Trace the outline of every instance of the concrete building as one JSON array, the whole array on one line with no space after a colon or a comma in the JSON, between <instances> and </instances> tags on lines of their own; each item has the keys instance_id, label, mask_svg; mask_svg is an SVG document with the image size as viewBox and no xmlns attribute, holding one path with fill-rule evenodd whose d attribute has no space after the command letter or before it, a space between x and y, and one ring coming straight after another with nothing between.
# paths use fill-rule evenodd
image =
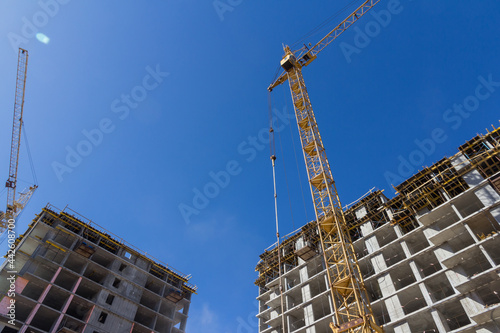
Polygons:
<instances>
[{"instance_id":1,"label":"concrete building","mask_svg":"<svg viewBox=\"0 0 500 333\"><path fill-rule=\"evenodd\" d=\"M500 201L500 128L485 135L479 135L458 148L459 152L450 158L444 158L432 166L424 169L396 187L398 194L390 200L380 191L373 192L359 200L345 211L360 271L365 283L376 321L387 332L500 332ZM276 244L262 254L256 269L260 274L255 283L259 288L259 333L281 333L282 315L285 317L286 333L322 333L331 332L327 325L332 321L332 308L325 269L318 241L318 231L314 220L287 237L280 245L284 306L282 311L278 273Z\"/></svg>"},{"instance_id":2,"label":"concrete building","mask_svg":"<svg viewBox=\"0 0 500 333\"><path fill-rule=\"evenodd\" d=\"M14 267L8 260L2 265L0 275L0 333L12 332L39 333L45 332L88 333L114 332L119 333L185 332L191 298L197 287L188 283L188 277L146 255L117 237L112 236L94 223L68 209L60 211L49 205L33 220L26 232L15 240L16 250ZM15 299L13 311L8 308ZM15 296L11 291L15 288Z\"/></svg>"}]
</instances>

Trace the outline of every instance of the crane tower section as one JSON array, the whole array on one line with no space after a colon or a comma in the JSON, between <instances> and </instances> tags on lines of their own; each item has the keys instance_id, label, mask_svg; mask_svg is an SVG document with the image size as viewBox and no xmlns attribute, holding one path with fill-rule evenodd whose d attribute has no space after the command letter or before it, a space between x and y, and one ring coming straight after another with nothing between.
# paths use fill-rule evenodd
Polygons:
<instances>
[{"instance_id":1,"label":"crane tower section","mask_svg":"<svg viewBox=\"0 0 500 333\"><path fill-rule=\"evenodd\" d=\"M7 203L6 212L0 217L0 234L6 231L8 220L16 218L28 202L37 187L36 184L20 194L18 201L16 199L17 177L22 126L23 124L23 112L25 92L27 68L28 62L28 51L19 47L17 70L15 97L10 155L9 174L6 184L7 192Z\"/></svg>"},{"instance_id":2,"label":"crane tower section","mask_svg":"<svg viewBox=\"0 0 500 333\"><path fill-rule=\"evenodd\" d=\"M294 52L286 45L284 49L285 53L280 64L284 71L273 84L268 87L269 91L288 80L290 88L304 156L315 212L323 256L327 269L327 274L334 311L333 321L330 325L333 332L382 332L381 328L376 325L360 270L351 241L349 232L325 150L304 81L301 69L316 59L316 55L334 40L374 6L379 0L367 0L311 49L305 47Z\"/></svg>"}]
</instances>

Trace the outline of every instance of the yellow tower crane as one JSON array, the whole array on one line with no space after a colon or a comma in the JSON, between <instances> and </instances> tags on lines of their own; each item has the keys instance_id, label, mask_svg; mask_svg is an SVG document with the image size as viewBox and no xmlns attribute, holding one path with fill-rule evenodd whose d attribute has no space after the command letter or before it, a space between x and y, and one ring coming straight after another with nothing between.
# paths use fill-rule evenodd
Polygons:
<instances>
[{"instance_id":1,"label":"yellow tower crane","mask_svg":"<svg viewBox=\"0 0 500 333\"><path fill-rule=\"evenodd\" d=\"M284 47L284 55L280 63L284 70L276 80L268 87L269 91L288 80L292 97L312 196L314 204L322 251L327 269L327 274L334 311L333 322L329 325L334 333L347 332L383 332L381 328L376 325L362 277L352 244L348 228L316 121L302 74L302 68L310 64L322 50L377 4L381 0L367 0L315 45L310 48L304 47L293 52L288 45Z\"/></svg>"},{"instance_id":2,"label":"yellow tower crane","mask_svg":"<svg viewBox=\"0 0 500 333\"><path fill-rule=\"evenodd\" d=\"M7 194L7 204L6 211L0 217L0 235L6 230L10 220L14 219L19 215L26 205L34 192L38 186L34 185L19 194L19 198L16 198L17 177L22 125L23 125L23 111L27 70L28 60L28 51L19 47L16 86L13 122L9 171L9 177L6 182Z\"/></svg>"}]
</instances>

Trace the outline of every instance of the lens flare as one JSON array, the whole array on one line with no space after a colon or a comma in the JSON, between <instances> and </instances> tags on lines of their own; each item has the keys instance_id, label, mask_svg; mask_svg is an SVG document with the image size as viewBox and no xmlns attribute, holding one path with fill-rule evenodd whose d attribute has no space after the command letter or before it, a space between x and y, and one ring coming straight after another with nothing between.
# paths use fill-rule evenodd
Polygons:
<instances>
[{"instance_id":1,"label":"lens flare","mask_svg":"<svg viewBox=\"0 0 500 333\"><path fill-rule=\"evenodd\" d=\"M46 34L41 33L37 33L36 36L36 37L41 43L48 44L50 42L50 38L45 35Z\"/></svg>"}]
</instances>

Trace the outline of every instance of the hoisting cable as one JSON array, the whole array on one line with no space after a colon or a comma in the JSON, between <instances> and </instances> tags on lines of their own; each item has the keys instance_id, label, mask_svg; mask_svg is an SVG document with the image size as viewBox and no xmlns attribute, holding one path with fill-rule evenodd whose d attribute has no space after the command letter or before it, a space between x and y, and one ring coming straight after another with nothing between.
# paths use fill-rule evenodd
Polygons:
<instances>
[{"instance_id":1,"label":"hoisting cable","mask_svg":"<svg viewBox=\"0 0 500 333\"><path fill-rule=\"evenodd\" d=\"M290 45L293 47L299 44L299 43L303 43L304 41L320 31L328 24L331 22L341 14L354 5L358 0L352 0L352 1L339 10L316 27L314 28L306 34L299 39Z\"/></svg>"},{"instance_id":2,"label":"hoisting cable","mask_svg":"<svg viewBox=\"0 0 500 333\"><path fill-rule=\"evenodd\" d=\"M280 71L282 68L281 66L277 66L277 68L274 75L272 80L271 81L271 82L275 82L277 78L280 73Z\"/></svg>"},{"instance_id":3,"label":"hoisting cable","mask_svg":"<svg viewBox=\"0 0 500 333\"><path fill-rule=\"evenodd\" d=\"M279 274L279 285L280 297L281 309L282 329L282 333L286 333L285 324L283 285L282 277L281 256L280 242L279 227L278 217L277 196L276 183L275 162L276 158L275 154L274 131L273 126L271 92L268 92L269 115L270 127L269 131L270 133L269 137L270 139L270 158L272 162L273 178L274 199L275 213L276 230L277 244L278 268Z\"/></svg>"},{"instance_id":4,"label":"hoisting cable","mask_svg":"<svg viewBox=\"0 0 500 333\"><path fill-rule=\"evenodd\" d=\"M285 159L283 159L283 168L288 197L289 204L291 217L292 224L293 230L295 230L295 226L293 213L293 209L290 192L290 188L288 183L288 179L286 167ZM278 136L279 144L282 156L284 157L284 154L282 142L280 133L278 131Z\"/></svg>"},{"instance_id":5,"label":"hoisting cable","mask_svg":"<svg viewBox=\"0 0 500 333\"><path fill-rule=\"evenodd\" d=\"M29 144L27 137L26 130L24 124L24 122L22 122L22 130L24 137L27 149L30 166L34 181L34 185L37 186L38 184L38 183L35 170L33 161Z\"/></svg>"},{"instance_id":6,"label":"hoisting cable","mask_svg":"<svg viewBox=\"0 0 500 333\"><path fill-rule=\"evenodd\" d=\"M299 182L300 186L305 215L306 219L308 219L308 214L306 206L306 202L300 174L299 164L297 155L297 151L293 134L292 130L292 126L289 126L290 137L292 142L294 154L296 165ZM284 99L286 102L286 110L288 114L289 99L286 97L285 88L283 88L283 93Z\"/></svg>"}]
</instances>

